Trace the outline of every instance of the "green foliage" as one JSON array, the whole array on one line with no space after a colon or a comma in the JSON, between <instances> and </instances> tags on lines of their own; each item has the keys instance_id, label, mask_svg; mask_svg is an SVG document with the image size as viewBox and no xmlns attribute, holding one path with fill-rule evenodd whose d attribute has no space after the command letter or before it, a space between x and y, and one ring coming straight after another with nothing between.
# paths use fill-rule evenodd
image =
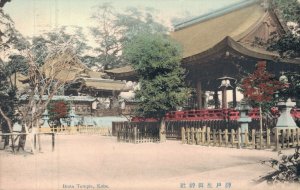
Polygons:
<instances>
[{"instance_id":1,"label":"green foliage","mask_svg":"<svg viewBox=\"0 0 300 190\"><path fill-rule=\"evenodd\" d=\"M180 66L181 54L181 50L177 43L170 40L167 36L159 35L140 34L133 40L125 45L124 53L126 60L132 64L138 74L140 83L140 90L136 90L136 98L141 101L138 106L137 114L141 116L148 117L162 118L167 111L174 110L183 104L187 97L188 91L184 86L185 70Z\"/></svg>"},{"instance_id":2,"label":"green foliage","mask_svg":"<svg viewBox=\"0 0 300 190\"><path fill-rule=\"evenodd\" d=\"M271 172L267 175L262 177L261 178L258 182L266 181L271 184L275 184L279 182L282 183L287 183L285 182L292 183L299 183L300 181L300 151L299 153L300 148L299 146L295 148L295 153L291 155L285 155L280 152L279 151L279 155L281 155L281 158L279 160L273 159L266 161L262 161L262 164L270 164L271 167L275 169L275 171Z\"/></svg>"},{"instance_id":3,"label":"green foliage","mask_svg":"<svg viewBox=\"0 0 300 190\"><path fill-rule=\"evenodd\" d=\"M8 118L9 117L13 122L16 118L14 116L16 97L16 88L14 88L10 85L8 80L7 79L7 72L1 69L0 70L0 104L1 108ZM9 128L7 123L4 118L0 115L0 126L3 131L8 132L9 132Z\"/></svg>"},{"instance_id":4,"label":"green foliage","mask_svg":"<svg viewBox=\"0 0 300 190\"><path fill-rule=\"evenodd\" d=\"M299 1L295 0L273 0L273 7L278 14L283 18L285 22L293 22L298 25L291 27L289 31L287 31L287 33L280 37L274 36L274 39L270 41L269 48L270 50L274 50L279 52L282 57L293 58L300 57L300 31L299 27L300 21L300 5Z\"/></svg>"},{"instance_id":5,"label":"green foliage","mask_svg":"<svg viewBox=\"0 0 300 190\"><path fill-rule=\"evenodd\" d=\"M97 46L94 50L98 54L95 60L97 66L106 69L122 66L128 64L124 59L122 55L123 47L137 36L138 34L143 33L151 34L160 33L166 33L167 29L161 24L156 21L153 15L154 11L153 9L147 9L143 11L136 8L129 8L122 12L116 12L113 6L109 3L105 3L97 7L96 11L93 13L92 18L95 22L95 26L90 28L91 33L94 37L97 44Z\"/></svg>"},{"instance_id":6,"label":"green foliage","mask_svg":"<svg viewBox=\"0 0 300 190\"><path fill-rule=\"evenodd\" d=\"M290 32L289 32L280 38L270 43L269 48L270 50L274 50L279 52L280 56L286 58L293 58L300 57L300 37Z\"/></svg>"},{"instance_id":7,"label":"green foliage","mask_svg":"<svg viewBox=\"0 0 300 190\"><path fill-rule=\"evenodd\" d=\"M67 48L72 49L81 61L85 63L86 59L86 56L84 55L85 51L89 50L92 48L87 45L85 35L84 35L81 27L74 27L70 28L62 27L58 29L57 30L45 33L43 35L37 36L32 39L32 44L33 46L32 51L34 54L36 62L39 65L43 65L47 56L49 56L52 52L56 52L57 48L62 49ZM72 46L73 47L63 47L66 43ZM73 31L67 31L67 29L71 30Z\"/></svg>"},{"instance_id":8,"label":"green foliage","mask_svg":"<svg viewBox=\"0 0 300 190\"><path fill-rule=\"evenodd\" d=\"M11 0L1 0L0 2L0 6L1 8L5 6L4 5L8 2L11 2Z\"/></svg>"},{"instance_id":9,"label":"green foliage","mask_svg":"<svg viewBox=\"0 0 300 190\"><path fill-rule=\"evenodd\" d=\"M286 100L289 98L297 100L298 99L299 101L300 95L300 74L296 72L286 72L285 74L284 72L284 77L285 78L281 79L284 84L284 87L279 90L279 98L285 100ZM298 106L298 103L297 104Z\"/></svg>"},{"instance_id":10,"label":"green foliage","mask_svg":"<svg viewBox=\"0 0 300 190\"><path fill-rule=\"evenodd\" d=\"M295 0L273 0L274 9L278 12L279 12L282 18L286 21L300 22L300 5L299 1Z\"/></svg>"}]
</instances>

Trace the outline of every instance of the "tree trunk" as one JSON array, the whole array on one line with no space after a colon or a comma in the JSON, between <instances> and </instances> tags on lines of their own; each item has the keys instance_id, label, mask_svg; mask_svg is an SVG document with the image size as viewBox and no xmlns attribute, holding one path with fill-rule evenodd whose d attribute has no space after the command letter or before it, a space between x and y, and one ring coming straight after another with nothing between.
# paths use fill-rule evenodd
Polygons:
<instances>
[{"instance_id":1,"label":"tree trunk","mask_svg":"<svg viewBox=\"0 0 300 190\"><path fill-rule=\"evenodd\" d=\"M13 133L13 127L11 119L5 114L1 108L0 106L0 113L5 120L9 128L9 132L12 133ZM14 147L15 149L14 143L14 139L12 134L11 136L12 148L13 152L15 152Z\"/></svg>"},{"instance_id":2,"label":"tree trunk","mask_svg":"<svg viewBox=\"0 0 300 190\"><path fill-rule=\"evenodd\" d=\"M26 133L28 134L28 138L27 139L30 143L31 151L34 155L35 154L35 150L33 142L33 138L35 134L34 129L33 127L31 133L30 134L27 126L26 124L24 125Z\"/></svg>"}]
</instances>

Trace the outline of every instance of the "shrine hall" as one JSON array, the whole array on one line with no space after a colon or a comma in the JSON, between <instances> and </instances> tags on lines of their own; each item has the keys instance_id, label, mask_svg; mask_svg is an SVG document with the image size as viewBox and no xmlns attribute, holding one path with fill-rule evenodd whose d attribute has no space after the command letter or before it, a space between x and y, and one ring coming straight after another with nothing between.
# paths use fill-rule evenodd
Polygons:
<instances>
[{"instance_id":1,"label":"shrine hall","mask_svg":"<svg viewBox=\"0 0 300 190\"><path fill-rule=\"evenodd\" d=\"M206 92L212 92L217 107L218 92L222 93L222 108L228 108L227 95L227 90L232 90L232 107L236 107L237 103L237 85L243 77L254 71L256 63L260 61L266 62L267 70L278 78L282 72L300 72L300 59L289 59L281 58L277 52L268 50L268 41L276 35L280 37L288 31L287 25L282 21L278 15L266 1L256 0L246 0L235 4L185 21L175 25L171 37L182 45L183 49L182 66L187 70L186 83L195 89L195 108L199 109L206 106L205 96ZM123 80L137 80L136 74L130 65L125 67L109 70L105 72L114 79Z\"/></svg>"}]
</instances>

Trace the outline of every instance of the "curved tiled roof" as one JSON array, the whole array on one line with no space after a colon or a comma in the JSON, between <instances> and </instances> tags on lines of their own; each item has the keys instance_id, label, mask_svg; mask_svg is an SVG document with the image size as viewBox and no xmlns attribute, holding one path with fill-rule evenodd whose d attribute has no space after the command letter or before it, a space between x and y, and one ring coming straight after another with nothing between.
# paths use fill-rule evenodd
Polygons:
<instances>
[{"instance_id":1,"label":"curved tiled roof","mask_svg":"<svg viewBox=\"0 0 300 190\"><path fill-rule=\"evenodd\" d=\"M185 24L185 27L180 28L171 33L171 37L180 43L183 47L183 58L185 58L202 52L211 48L218 43L228 36L233 38L234 40L238 40L241 38L241 34L245 34L252 28L263 18L266 13L264 8L256 1L250 1L253 3L248 3L243 6L236 6L235 8L227 9L227 11L222 11L214 16L210 17L204 16L205 19L198 18L198 22L194 21L189 25Z\"/></svg>"},{"instance_id":2,"label":"curved tiled roof","mask_svg":"<svg viewBox=\"0 0 300 190\"><path fill-rule=\"evenodd\" d=\"M90 78L80 78L75 81L82 82L85 87L88 88L99 90L116 91L128 91L131 89L127 87L125 82L121 81L112 80L108 79Z\"/></svg>"}]
</instances>

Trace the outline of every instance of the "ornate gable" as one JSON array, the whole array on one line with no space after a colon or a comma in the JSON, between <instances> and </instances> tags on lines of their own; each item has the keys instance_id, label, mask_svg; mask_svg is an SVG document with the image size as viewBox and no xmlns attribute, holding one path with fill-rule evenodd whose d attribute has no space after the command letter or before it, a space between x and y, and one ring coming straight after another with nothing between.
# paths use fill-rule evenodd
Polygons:
<instances>
[{"instance_id":1,"label":"ornate gable","mask_svg":"<svg viewBox=\"0 0 300 190\"><path fill-rule=\"evenodd\" d=\"M279 21L276 15L270 10L268 10L259 22L258 21L251 29L249 29L249 33L244 35L241 39L237 40L240 43L247 45L253 46L266 48L266 45L268 41L276 36L282 36L285 32L284 28L283 27Z\"/></svg>"}]
</instances>

